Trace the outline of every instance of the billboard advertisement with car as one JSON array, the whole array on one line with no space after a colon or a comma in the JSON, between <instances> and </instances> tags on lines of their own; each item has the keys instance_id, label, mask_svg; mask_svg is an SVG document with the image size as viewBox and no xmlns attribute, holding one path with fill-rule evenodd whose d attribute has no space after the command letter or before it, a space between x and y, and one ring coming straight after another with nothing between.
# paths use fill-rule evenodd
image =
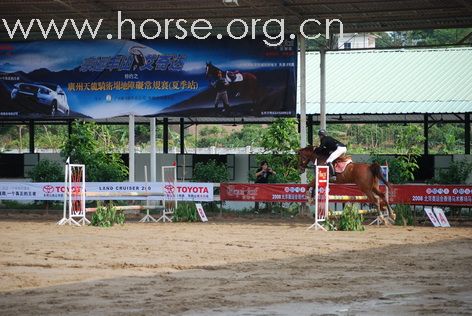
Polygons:
<instances>
[{"instance_id":1,"label":"billboard advertisement with car","mask_svg":"<svg viewBox=\"0 0 472 316\"><path fill-rule=\"evenodd\" d=\"M96 41L48 41L0 43L0 119L18 119L84 118L101 119L132 114L142 116L185 117L294 116L296 112L296 85L297 53L296 40L288 40L276 47L266 46L260 39L252 40L213 39L209 40L186 39L185 41L173 40L139 41L124 40Z\"/></svg>"}]
</instances>

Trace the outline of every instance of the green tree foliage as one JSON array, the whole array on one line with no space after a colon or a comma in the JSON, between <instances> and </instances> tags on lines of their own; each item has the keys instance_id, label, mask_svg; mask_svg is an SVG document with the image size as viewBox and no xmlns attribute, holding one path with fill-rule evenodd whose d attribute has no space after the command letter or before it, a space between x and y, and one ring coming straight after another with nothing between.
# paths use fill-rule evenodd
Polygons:
<instances>
[{"instance_id":1,"label":"green tree foliage","mask_svg":"<svg viewBox=\"0 0 472 316\"><path fill-rule=\"evenodd\" d=\"M389 166L389 180L394 183L403 183L414 180L414 172L420 168L417 162L421 152L424 139L421 128L418 125L410 124L397 131L394 144L396 153L399 155L394 158L388 158L377 155L373 152L374 156L373 161L383 164L386 160Z\"/></svg>"},{"instance_id":2,"label":"green tree foliage","mask_svg":"<svg viewBox=\"0 0 472 316\"><path fill-rule=\"evenodd\" d=\"M397 46L436 45L441 45L456 44L472 31L472 28L463 28L459 29L432 29L420 30L406 31L388 32L376 33L379 37L376 41L376 47L379 48Z\"/></svg>"},{"instance_id":3,"label":"green tree foliage","mask_svg":"<svg viewBox=\"0 0 472 316\"><path fill-rule=\"evenodd\" d=\"M27 174L32 180L34 182L60 182L64 181L64 168L58 163L54 161L48 160L40 160L38 164Z\"/></svg>"},{"instance_id":4,"label":"green tree foliage","mask_svg":"<svg viewBox=\"0 0 472 316\"><path fill-rule=\"evenodd\" d=\"M226 165L213 159L208 160L210 161L196 163L193 171L193 175L192 180L200 182L204 182L217 183L226 182L229 180L228 171ZM208 202L206 203L202 203L206 210L211 211L217 211L217 202ZM191 212L188 208L183 206L183 213L185 218L189 221L189 215ZM193 207L192 209L194 212L195 210ZM180 202L178 206L180 207Z\"/></svg>"},{"instance_id":5,"label":"green tree foliage","mask_svg":"<svg viewBox=\"0 0 472 316\"><path fill-rule=\"evenodd\" d=\"M214 125L212 126L206 126L200 129L197 143L198 147L202 147L219 146L225 144L225 139L227 135L226 131L220 126Z\"/></svg>"},{"instance_id":6,"label":"green tree foliage","mask_svg":"<svg viewBox=\"0 0 472 316\"><path fill-rule=\"evenodd\" d=\"M244 125L242 129L239 131L234 132L228 135L225 142L230 147L243 147L247 146L256 147L261 147L262 142L261 133L263 130L260 125L254 125Z\"/></svg>"},{"instance_id":7,"label":"green tree foliage","mask_svg":"<svg viewBox=\"0 0 472 316\"><path fill-rule=\"evenodd\" d=\"M54 152L59 152L60 150L61 144L63 144L68 136L67 125L55 125L35 124L35 147L41 149L48 149Z\"/></svg>"},{"instance_id":8,"label":"green tree foliage","mask_svg":"<svg viewBox=\"0 0 472 316\"><path fill-rule=\"evenodd\" d=\"M297 120L290 118L278 118L265 130L262 136L262 143L265 153L256 156L259 164L262 160L266 160L271 168L276 172L276 176L270 178L271 182L279 182L283 183L299 181L298 164L298 156L293 153L300 148L299 137L297 130Z\"/></svg>"},{"instance_id":9,"label":"green tree foliage","mask_svg":"<svg viewBox=\"0 0 472 316\"><path fill-rule=\"evenodd\" d=\"M4 152L5 151L12 151L25 152L28 150L29 140L29 131L28 126L24 125L9 125L5 126L0 126L0 151Z\"/></svg>"},{"instance_id":10,"label":"green tree foliage","mask_svg":"<svg viewBox=\"0 0 472 316\"><path fill-rule=\"evenodd\" d=\"M201 182L211 182L216 183L225 182L229 180L227 168L225 164L218 162L213 159L211 159L205 163L203 162L196 163L193 172L193 180Z\"/></svg>"},{"instance_id":11,"label":"green tree foliage","mask_svg":"<svg viewBox=\"0 0 472 316\"><path fill-rule=\"evenodd\" d=\"M433 183L446 184L465 184L470 176L472 172L472 162L462 161L453 161L447 170L440 170L439 174L432 180Z\"/></svg>"},{"instance_id":12,"label":"green tree foliage","mask_svg":"<svg viewBox=\"0 0 472 316\"><path fill-rule=\"evenodd\" d=\"M464 124L452 124L454 123L443 124L439 123L432 126L429 130L429 146L431 154L460 154L464 152L465 137L464 128Z\"/></svg>"},{"instance_id":13,"label":"green tree foliage","mask_svg":"<svg viewBox=\"0 0 472 316\"><path fill-rule=\"evenodd\" d=\"M103 130L96 123L75 122L73 126L73 132L70 138L64 144L61 149L61 154L64 158L71 157L71 163L78 163L86 165L86 176L88 181L106 181L115 182L124 181L127 177L128 173L128 169L123 162L118 154L113 152L113 148L112 143L107 149L100 145L99 139Z\"/></svg>"}]
</instances>

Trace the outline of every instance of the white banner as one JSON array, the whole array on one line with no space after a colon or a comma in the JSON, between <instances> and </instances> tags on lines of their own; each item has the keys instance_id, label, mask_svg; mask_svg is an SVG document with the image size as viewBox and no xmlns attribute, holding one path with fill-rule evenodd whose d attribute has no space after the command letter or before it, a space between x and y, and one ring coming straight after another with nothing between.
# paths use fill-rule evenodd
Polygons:
<instances>
[{"instance_id":1,"label":"white banner","mask_svg":"<svg viewBox=\"0 0 472 316\"><path fill-rule=\"evenodd\" d=\"M169 190L174 190L178 201L204 201L206 202L214 200L212 183L182 182L176 182L175 187L168 183L157 182L153 183L137 182L86 182L86 192L160 192L164 193L164 189ZM26 182L0 182L0 200L63 200L63 195L65 187L63 182L38 183ZM162 200L164 196L134 197L117 197L99 197L87 198L91 200Z\"/></svg>"},{"instance_id":2,"label":"white banner","mask_svg":"<svg viewBox=\"0 0 472 316\"><path fill-rule=\"evenodd\" d=\"M441 225L439 221L437 219L431 207L425 207L424 209L426 213L434 227L441 227Z\"/></svg>"}]
</instances>

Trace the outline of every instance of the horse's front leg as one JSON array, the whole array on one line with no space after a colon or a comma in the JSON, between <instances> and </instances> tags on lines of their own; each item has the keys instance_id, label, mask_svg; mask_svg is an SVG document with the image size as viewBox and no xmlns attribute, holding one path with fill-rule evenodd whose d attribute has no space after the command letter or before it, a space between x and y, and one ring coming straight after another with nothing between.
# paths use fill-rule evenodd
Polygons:
<instances>
[{"instance_id":1,"label":"horse's front leg","mask_svg":"<svg viewBox=\"0 0 472 316\"><path fill-rule=\"evenodd\" d=\"M314 205L314 199L315 191L314 193L315 183L315 179L314 179L307 185L306 190L306 194L305 194L308 201L308 204L312 205L313 203Z\"/></svg>"}]
</instances>

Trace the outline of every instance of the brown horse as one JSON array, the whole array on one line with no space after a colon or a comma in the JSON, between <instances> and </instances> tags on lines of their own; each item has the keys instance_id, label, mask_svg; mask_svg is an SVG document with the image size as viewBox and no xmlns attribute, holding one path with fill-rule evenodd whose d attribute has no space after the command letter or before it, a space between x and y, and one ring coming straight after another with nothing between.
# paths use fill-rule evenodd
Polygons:
<instances>
[{"instance_id":1,"label":"brown horse","mask_svg":"<svg viewBox=\"0 0 472 316\"><path fill-rule=\"evenodd\" d=\"M370 203L377 205L379 212L386 206L394 217L394 213L385 197L384 193L380 191L378 181L379 180L383 181L390 189L390 184L384 177L380 165L377 163L370 164L364 163L349 163L343 172L337 175L335 183L355 183L358 187L367 197ZM298 150L299 160L299 169L300 173L304 172L310 162L320 165L324 165L328 157L321 149L310 145L304 148ZM335 160L334 164L339 161L342 161L347 158L343 156ZM307 189L314 188L314 179L307 187Z\"/></svg>"}]
</instances>

